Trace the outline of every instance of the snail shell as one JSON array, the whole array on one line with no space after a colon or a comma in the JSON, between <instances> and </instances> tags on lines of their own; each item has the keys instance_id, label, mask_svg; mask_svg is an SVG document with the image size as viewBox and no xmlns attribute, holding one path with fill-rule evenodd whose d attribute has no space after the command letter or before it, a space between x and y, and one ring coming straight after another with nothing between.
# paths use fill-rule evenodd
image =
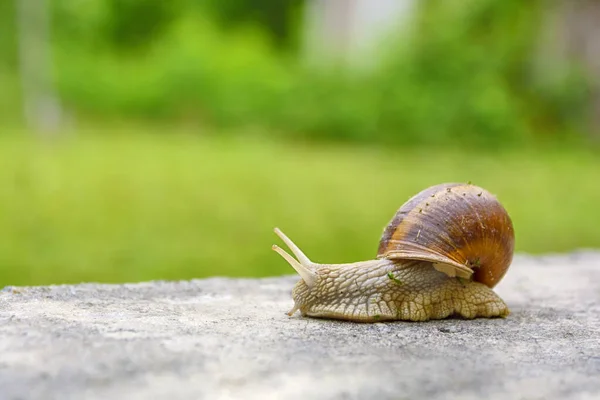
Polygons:
<instances>
[{"instance_id":1,"label":"snail shell","mask_svg":"<svg viewBox=\"0 0 600 400\"><path fill-rule=\"evenodd\" d=\"M439 270L451 276L470 278L492 288L502 279L512 261L514 248L514 231L512 222L507 212L494 196L483 188L468 184L446 183L427 188L410 199L400 207L384 231L379 244L377 259L407 259L429 261Z\"/></svg>"}]
</instances>

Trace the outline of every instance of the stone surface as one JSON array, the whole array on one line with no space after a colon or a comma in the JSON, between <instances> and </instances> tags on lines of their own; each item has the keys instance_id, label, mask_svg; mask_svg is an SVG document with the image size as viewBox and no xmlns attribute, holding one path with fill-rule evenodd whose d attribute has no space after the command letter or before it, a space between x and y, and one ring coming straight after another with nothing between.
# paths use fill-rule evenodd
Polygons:
<instances>
[{"instance_id":1,"label":"stone surface","mask_svg":"<svg viewBox=\"0 0 600 400\"><path fill-rule=\"evenodd\" d=\"M0 399L438 399L600 399L600 253L580 252L572 254L541 257L518 256L496 291L507 301L513 313L506 319L449 320L421 323L390 323L362 324L312 319L284 315L292 306L290 291L297 278L292 276L257 280L216 278L186 282L156 282L120 285L91 284L45 287L6 287L0 293Z\"/></svg>"}]
</instances>

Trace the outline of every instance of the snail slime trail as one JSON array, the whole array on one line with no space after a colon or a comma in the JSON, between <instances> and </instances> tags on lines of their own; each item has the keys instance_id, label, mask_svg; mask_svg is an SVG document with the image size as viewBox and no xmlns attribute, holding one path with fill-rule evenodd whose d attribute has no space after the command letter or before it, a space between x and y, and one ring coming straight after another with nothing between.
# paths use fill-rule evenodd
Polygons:
<instances>
[{"instance_id":1,"label":"snail slime trail","mask_svg":"<svg viewBox=\"0 0 600 400\"><path fill-rule=\"evenodd\" d=\"M479 318L506 317L510 312L504 301L492 290L504 276L512 262L514 249L514 232L512 222L506 210L492 194L480 187L470 184L446 183L427 188L411 198L399 208L383 232L375 259L343 264L320 264L311 261L289 237L275 227L275 232L291 251L295 258L274 244L273 249L294 268L301 278L291 291L294 305L287 315L291 316L298 311L305 317L337 319L359 322L403 321L425 321L457 316L468 319Z\"/></svg>"}]
</instances>

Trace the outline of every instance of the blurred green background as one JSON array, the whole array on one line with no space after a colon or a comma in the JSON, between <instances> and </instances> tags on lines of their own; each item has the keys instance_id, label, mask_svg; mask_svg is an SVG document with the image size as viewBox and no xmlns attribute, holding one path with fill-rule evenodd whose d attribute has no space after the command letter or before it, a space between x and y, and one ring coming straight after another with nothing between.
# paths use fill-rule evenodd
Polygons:
<instances>
[{"instance_id":1,"label":"blurred green background","mask_svg":"<svg viewBox=\"0 0 600 400\"><path fill-rule=\"evenodd\" d=\"M470 181L495 193L514 219L518 252L545 253L600 247L600 93L599 80L600 29L590 16L600 16L600 3L594 1L440 0L4 0L0 6L0 285L49 284L87 281L112 282L228 276L267 276L294 272L269 247L278 241L272 230L277 225L317 262L350 262L374 257L382 230L402 202L425 187L447 181Z\"/></svg>"}]
</instances>

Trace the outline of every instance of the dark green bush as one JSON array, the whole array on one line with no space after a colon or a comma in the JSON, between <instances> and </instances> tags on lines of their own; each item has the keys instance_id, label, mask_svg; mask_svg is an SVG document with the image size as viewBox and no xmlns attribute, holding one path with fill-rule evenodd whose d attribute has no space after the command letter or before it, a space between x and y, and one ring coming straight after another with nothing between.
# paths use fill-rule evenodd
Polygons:
<instances>
[{"instance_id":1,"label":"dark green bush","mask_svg":"<svg viewBox=\"0 0 600 400\"><path fill-rule=\"evenodd\" d=\"M288 51L272 44L274 35L284 35L275 25L288 17L299 3L289 0L278 9L255 11L263 17L236 17L241 2L229 1L222 4L205 0L178 0L174 2L155 2L96 0L83 9L73 0L55 0L55 54L57 62L57 83L62 98L70 108L107 117L160 118L175 121L181 119L234 128L252 126L283 134L318 140L337 140L409 145L448 145L490 147L522 145L578 137L572 133L581 133L586 105L586 82L582 76L569 73L551 83L539 78L533 64L544 3L540 0L525 3L515 0L424 0L410 29L384 48L382 63L369 71L348 68L310 69ZM224 27L223 22L229 14L239 25ZM248 24L251 20L262 21L263 26Z\"/></svg>"},{"instance_id":2,"label":"dark green bush","mask_svg":"<svg viewBox=\"0 0 600 400\"><path fill-rule=\"evenodd\" d=\"M367 77L353 78L336 73L316 78L300 79L299 93L292 93L293 105L283 120L313 136L330 136L346 139L372 140L397 144L462 145L491 147L520 145L549 141L565 140L574 131L582 128L586 103L585 80L569 71L556 82L546 82L537 78L533 55L537 52L542 2L496 1L430 1L421 2L423 6L409 35L401 37L403 45L387 53L383 65Z\"/></svg>"}]
</instances>

